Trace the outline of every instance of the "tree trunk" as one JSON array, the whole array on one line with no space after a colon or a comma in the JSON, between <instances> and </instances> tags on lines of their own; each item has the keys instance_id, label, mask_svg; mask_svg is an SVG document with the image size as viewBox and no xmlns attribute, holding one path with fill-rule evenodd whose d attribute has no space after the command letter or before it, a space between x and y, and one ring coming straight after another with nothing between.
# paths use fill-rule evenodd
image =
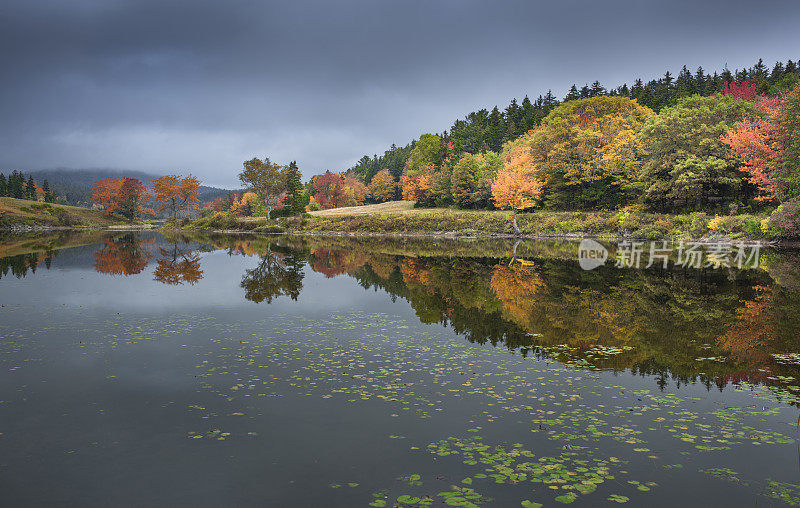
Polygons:
<instances>
[{"instance_id":1,"label":"tree trunk","mask_svg":"<svg viewBox=\"0 0 800 508\"><path fill-rule=\"evenodd\" d=\"M517 221L517 210L515 207L513 210L513 226L516 233L521 233L520 229L518 228Z\"/></svg>"}]
</instances>

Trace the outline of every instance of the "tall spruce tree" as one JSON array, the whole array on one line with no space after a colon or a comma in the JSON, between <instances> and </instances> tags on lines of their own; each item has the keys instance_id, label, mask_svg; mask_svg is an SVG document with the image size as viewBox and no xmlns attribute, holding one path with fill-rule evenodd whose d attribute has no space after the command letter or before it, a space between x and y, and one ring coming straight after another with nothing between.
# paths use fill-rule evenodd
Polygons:
<instances>
[{"instance_id":1,"label":"tall spruce tree","mask_svg":"<svg viewBox=\"0 0 800 508\"><path fill-rule=\"evenodd\" d=\"M286 188L288 205L293 212L302 212L305 206L304 197L304 188L301 181L301 175L296 161L292 161L286 168Z\"/></svg>"},{"instance_id":2,"label":"tall spruce tree","mask_svg":"<svg viewBox=\"0 0 800 508\"><path fill-rule=\"evenodd\" d=\"M48 203L50 203L54 201L54 196L52 195L48 180L44 178L42 186L42 190L44 195L44 201Z\"/></svg>"},{"instance_id":3,"label":"tall spruce tree","mask_svg":"<svg viewBox=\"0 0 800 508\"><path fill-rule=\"evenodd\" d=\"M0 197L7 196L7 184L5 175L2 173L0 173Z\"/></svg>"},{"instance_id":4,"label":"tall spruce tree","mask_svg":"<svg viewBox=\"0 0 800 508\"><path fill-rule=\"evenodd\" d=\"M25 187L25 197L29 200L37 200L36 186L35 182L32 176L29 176L27 183Z\"/></svg>"}]
</instances>

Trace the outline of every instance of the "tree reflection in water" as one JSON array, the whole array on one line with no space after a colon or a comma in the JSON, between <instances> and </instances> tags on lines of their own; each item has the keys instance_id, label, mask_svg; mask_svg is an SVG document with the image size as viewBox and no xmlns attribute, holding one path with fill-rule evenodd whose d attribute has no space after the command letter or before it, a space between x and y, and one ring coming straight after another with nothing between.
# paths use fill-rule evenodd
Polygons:
<instances>
[{"instance_id":1,"label":"tree reflection in water","mask_svg":"<svg viewBox=\"0 0 800 508\"><path fill-rule=\"evenodd\" d=\"M179 285L185 283L193 285L203 278L203 271L200 266L200 254L195 250L190 250L186 248L179 248L177 243L173 243L171 249L160 247L159 251L162 257L157 260L157 265L154 271L154 280L170 285Z\"/></svg>"},{"instance_id":2,"label":"tree reflection in water","mask_svg":"<svg viewBox=\"0 0 800 508\"><path fill-rule=\"evenodd\" d=\"M129 233L117 238L107 237L101 247L94 252L95 264L95 270L100 273L129 276L141 273L153 257L152 253L145 247L154 243L154 238L140 239L135 233Z\"/></svg>"},{"instance_id":3,"label":"tree reflection in water","mask_svg":"<svg viewBox=\"0 0 800 508\"><path fill-rule=\"evenodd\" d=\"M272 245L268 244L265 251L261 255L261 261L255 269L247 269L239 285L245 290L245 298L256 303L266 302L271 303L274 298L280 296L288 296L293 300L297 300L302 289L304 274L302 270L303 266L302 260L287 252L273 252Z\"/></svg>"}]
</instances>

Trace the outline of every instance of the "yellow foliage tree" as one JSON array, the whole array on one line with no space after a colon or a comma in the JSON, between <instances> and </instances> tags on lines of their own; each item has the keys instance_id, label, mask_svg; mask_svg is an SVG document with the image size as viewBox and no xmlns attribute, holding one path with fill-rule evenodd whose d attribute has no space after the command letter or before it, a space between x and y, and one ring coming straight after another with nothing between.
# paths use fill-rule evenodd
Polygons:
<instances>
[{"instance_id":1,"label":"yellow foliage tree","mask_svg":"<svg viewBox=\"0 0 800 508\"><path fill-rule=\"evenodd\" d=\"M388 169L382 169L373 177L368 186L371 198L377 202L385 202L394 199L396 186L396 182L390 173Z\"/></svg>"}]
</instances>

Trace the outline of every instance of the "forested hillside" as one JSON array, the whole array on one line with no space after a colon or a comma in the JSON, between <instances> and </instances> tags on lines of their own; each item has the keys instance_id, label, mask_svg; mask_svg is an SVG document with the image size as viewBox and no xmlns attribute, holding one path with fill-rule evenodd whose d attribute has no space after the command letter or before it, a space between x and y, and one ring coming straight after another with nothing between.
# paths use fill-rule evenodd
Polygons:
<instances>
[{"instance_id":1,"label":"forested hillside","mask_svg":"<svg viewBox=\"0 0 800 508\"><path fill-rule=\"evenodd\" d=\"M527 95L520 101L514 99L502 110L497 106L472 112L454 122L448 130L440 134L445 143L452 142L455 157L465 152L474 153L490 151L499 152L504 143L518 138L540 123L550 111L562 102L605 95L627 97L658 113L664 108L676 104L679 99L695 95L707 96L720 93L727 82L740 83L749 78L759 95L773 95L779 90L788 88L798 81L799 70L797 62L789 60L785 63L778 62L770 70L761 59L752 68L732 71L727 69L710 73L700 67L692 72L685 66L675 75L668 71L660 78L647 81L636 79L630 86L626 83L608 89L598 81L581 86L573 85L565 97L560 101L550 90L532 100ZM381 155L365 155L347 172L359 175L368 184L376 173L385 167L398 181L417 140L402 146L393 145Z\"/></svg>"}]
</instances>

